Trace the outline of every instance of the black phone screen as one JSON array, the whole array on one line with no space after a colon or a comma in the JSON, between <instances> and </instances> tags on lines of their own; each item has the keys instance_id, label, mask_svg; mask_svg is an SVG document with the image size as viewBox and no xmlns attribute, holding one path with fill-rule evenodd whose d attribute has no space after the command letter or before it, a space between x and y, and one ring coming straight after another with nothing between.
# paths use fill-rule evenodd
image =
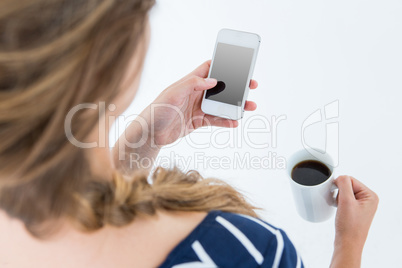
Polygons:
<instances>
[{"instance_id":1,"label":"black phone screen","mask_svg":"<svg viewBox=\"0 0 402 268\"><path fill-rule=\"evenodd\" d=\"M225 103L238 106L241 106L245 90L254 52L254 48L250 48L233 45L222 43L218 43L216 49L212 67L210 77L218 80L218 84L214 88L207 90L205 98L208 99Z\"/></svg>"}]
</instances>

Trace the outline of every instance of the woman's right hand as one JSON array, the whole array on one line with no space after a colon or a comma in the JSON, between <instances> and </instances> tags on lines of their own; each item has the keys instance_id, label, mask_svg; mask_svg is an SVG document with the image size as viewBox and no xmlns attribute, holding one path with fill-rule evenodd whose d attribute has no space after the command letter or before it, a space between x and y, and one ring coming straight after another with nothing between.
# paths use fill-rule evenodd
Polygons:
<instances>
[{"instance_id":1,"label":"woman's right hand","mask_svg":"<svg viewBox=\"0 0 402 268\"><path fill-rule=\"evenodd\" d=\"M379 198L375 193L358 180L350 176L340 176L334 181L339 189L338 198L338 206L335 223L336 233L334 247L334 254L331 267L360 267L361 255L368 233L371 224L378 206Z\"/></svg>"}]
</instances>

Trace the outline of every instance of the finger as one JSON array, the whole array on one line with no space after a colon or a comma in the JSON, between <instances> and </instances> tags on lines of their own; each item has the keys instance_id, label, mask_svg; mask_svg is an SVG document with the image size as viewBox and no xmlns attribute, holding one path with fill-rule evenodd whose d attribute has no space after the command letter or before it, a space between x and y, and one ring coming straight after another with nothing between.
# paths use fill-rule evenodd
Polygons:
<instances>
[{"instance_id":1,"label":"finger","mask_svg":"<svg viewBox=\"0 0 402 268\"><path fill-rule=\"evenodd\" d=\"M189 78L193 76L197 76L199 77L206 78L208 75L211 62L211 60L207 60L209 61L206 61L190 73L185 76L171 85L171 86L175 86L181 83Z\"/></svg>"},{"instance_id":2,"label":"finger","mask_svg":"<svg viewBox=\"0 0 402 268\"><path fill-rule=\"evenodd\" d=\"M249 88L252 89L256 89L258 86L258 82L257 81L252 79L253 80L250 80Z\"/></svg>"},{"instance_id":3,"label":"finger","mask_svg":"<svg viewBox=\"0 0 402 268\"><path fill-rule=\"evenodd\" d=\"M352 182L352 186L354 194L356 194L362 191L369 191L370 189L361 182L353 177L350 176L350 178Z\"/></svg>"},{"instance_id":4,"label":"finger","mask_svg":"<svg viewBox=\"0 0 402 268\"><path fill-rule=\"evenodd\" d=\"M185 87L188 91L190 93L194 91L201 91L205 90L210 89L216 86L217 82L217 80L213 78L207 78L205 79L197 76L194 76L190 77L186 80L184 82Z\"/></svg>"},{"instance_id":5,"label":"finger","mask_svg":"<svg viewBox=\"0 0 402 268\"><path fill-rule=\"evenodd\" d=\"M199 77L206 78L208 76L211 63L211 60L207 60L209 61L206 61L189 74L190 75L194 75Z\"/></svg>"},{"instance_id":6,"label":"finger","mask_svg":"<svg viewBox=\"0 0 402 268\"><path fill-rule=\"evenodd\" d=\"M354 190L355 199L358 200L368 199L374 201L378 204L379 199L376 193L369 188L361 182L353 177L350 177L352 182L353 192Z\"/></svg>"},{"instance_id":7,"label":"finger","mask_svg":"<svg viewBox=\"0 0 402 268\"><path fill-rule=\"evenodd\" d=\"M252 111L256 110L257 106L257 104L255 102L251 101L246 101L245 104L244 110L247 111Z\"/></svg>"},{"instance_id":8,"label":"finger","mask_svg":"<svg viewBox=\"0 0 402 268\"><path fill-rule=\"evenodd\" d=\"M355 197L353 189L352 181L350 177L345 175L341 176L339 176L334 182L338 188L339 189L338 198L339 196L339 201L342 202L344 200L355 200Z\"/></svg>"},{"instance_id":9,"label":"finger","mask_svg":"<svg viewBox=\"0 0 402 268\"><path fill-rule=\"evenodd\" d=\"M227 119L219 117L206 114L204 117L203 124L203 126L213 126L229 128L236 128L238 125L238 121L234 120Z\"/></svg>"}]
</instances>

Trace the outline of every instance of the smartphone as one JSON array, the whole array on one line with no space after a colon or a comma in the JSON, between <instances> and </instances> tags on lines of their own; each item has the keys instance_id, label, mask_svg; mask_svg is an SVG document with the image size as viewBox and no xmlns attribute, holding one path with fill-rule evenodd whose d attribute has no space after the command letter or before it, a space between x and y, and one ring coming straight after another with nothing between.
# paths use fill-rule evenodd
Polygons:
<instances>
[{"instance_id":1,"label":"smartphone","mask_svg":"<svg viewBox=\"0 0 402 268\"><path fill-rule=\"evenodd\" d=\"M260 38L257 34L227 29L223 29L219 31L210 68L208 77L217 79L218 83L214 88L205 91L202 100L201 108L204 113L233 120L237 120L243 117L245 103L248 94L250 81L251 80L260 44Z\"/></svg>"}]
</instances>

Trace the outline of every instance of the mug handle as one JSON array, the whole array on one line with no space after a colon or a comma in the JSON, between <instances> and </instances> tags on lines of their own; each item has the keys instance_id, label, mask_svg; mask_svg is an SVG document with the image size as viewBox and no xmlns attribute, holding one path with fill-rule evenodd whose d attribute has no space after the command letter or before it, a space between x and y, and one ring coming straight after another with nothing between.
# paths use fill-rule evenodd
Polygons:
<instances>
[{"instance_id":1,"label":"mug handle","mask_svg":"<svg viewBox=\"0 0 402 268\"><path fill-rule=\"evenodd\" d=\"M338 205L337 202L337 198L339 190L337 186L336 186L334 182L333 181L330 189L331 194L332 192L332 197L333 199L331 205L335 207L339 206Z\"/></svg>"}]
</instances>

